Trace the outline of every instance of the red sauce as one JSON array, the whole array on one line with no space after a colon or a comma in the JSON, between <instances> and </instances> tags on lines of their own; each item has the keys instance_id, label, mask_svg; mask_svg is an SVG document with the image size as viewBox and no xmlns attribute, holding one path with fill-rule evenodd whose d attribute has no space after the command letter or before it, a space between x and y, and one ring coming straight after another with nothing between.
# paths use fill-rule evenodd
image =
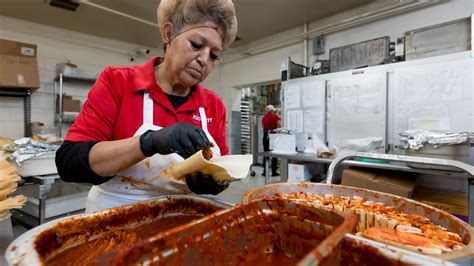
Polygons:
<instances>
[{"instance_id":1,"label":"red sauce","mask_svg":"<svg viewBox=\"0 0 474 266\"><path fill-rule=\"evenodd\" d=\"M154 261L154 265L288 265L295 265L333 231L335 225L340 223L343 218L326 210L308 212L313 209L305 206L288 206L287 202L280 200L253 202L219 213L215 213L208 216L197 225L189 224L180 226L138 243L128 248L118 249L99 258L94 265L127 265L140 264L143 259ZM172 254L161 252L166 250L173 250ZM337 244L328 242L326 248ZM345 225L355 227L355 221L350 225ZM264 204L268 204L268 208L263 208ZM316 252L313 256L322 256ZM270 213L263 210L273 210Z\"/></svg>"},{"instance_id":2,"label":"red sauce","mask_svg":"<svg viewBox=\"0 0 474 266\"><path fill-rule=\"evenodd\" d=\"M118 248L130 247L139 241L145 239L158 233L162 232L180 225L185 224L202 217L203 216L189 215L171 215L173 216L164 217L152 222L146 223L132 229L120 229L105 233L98 238L88 241L67 249L46 259L45 264L54 266L57 265L88 265L98 257L108 252L110 252Z\"/></svg>"},{"instance_id":3,"label":"red sauce","mask_svg":"<svg viewBox=\"0 0 474 266\"><path fill-rule=\"evenodd\" d=\"M132 246L141 240L180 225L185 224L193 220L215 212L222 209L216 205L197 201L190 198L169 198L165 200L152 200L110 209L105 211L90 215L74 217L57 223L48 229L41 232L34 241L34 246L43 264L50 264L56 262L63 265L86 264L87 259L116 249Z\"/></svg>"},{"instance_id":4,"label":"red sauce","mask_svg":"<svg viewBox=\"0 0 474 266\"><path fill-rule=\"evenodd\" d=\"M279 250L275 250L270 253L265 253L251 254L245 257L240 261L238 261L237 265L241 265L243 266L247 265L251 266L256 265L263 266L286 265L295 265L302 259L299 257L290 257L286 255L283 251Z\"/></svg>"}]
</instances>

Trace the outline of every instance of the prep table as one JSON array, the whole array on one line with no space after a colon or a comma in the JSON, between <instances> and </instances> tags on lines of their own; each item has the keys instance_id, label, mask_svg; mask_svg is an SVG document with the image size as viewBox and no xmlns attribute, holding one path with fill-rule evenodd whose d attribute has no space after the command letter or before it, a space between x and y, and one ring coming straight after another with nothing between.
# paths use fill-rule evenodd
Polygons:
<instances>
[{"instance_id":1,"label":"prep table","mask_svg":"<svg viewBox=\"0 0 474 266\"><path fill-rule=\"evenodd\" d=\"M27 228L31 228L44 223L48 221L63 216L83 212L85 208L85 204L90 185L71 183L66 183L60 180L59 174L47 175L22 177L22 182L17 189L16 194L22 194L28 197L28 201L22 209L12 211L12 218Z\"/></svg>"}]
</instances>

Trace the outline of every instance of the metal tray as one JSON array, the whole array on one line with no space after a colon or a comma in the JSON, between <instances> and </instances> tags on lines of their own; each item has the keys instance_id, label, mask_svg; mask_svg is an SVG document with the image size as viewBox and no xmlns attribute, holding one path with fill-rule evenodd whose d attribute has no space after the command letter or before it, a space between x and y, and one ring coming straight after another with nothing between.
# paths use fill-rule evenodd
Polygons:
<instances>
[{"instance_id":1,"label":"metal tray","mask_svg":"<svg viewBox=\"0 0 474 266\"><path fill-rule=\"evenodd\" d=\"M6 259L10 265L42 265L45 259L51 254L63 251L71 247L85 242L92 238L96 238L105 233L124 228L129 228L164 217L173 213L188 214L198 214L207 215L218 210L229 208L234 205L216 199L204 197L188 195L175 195L171 196L165 196L145 201L113 208L87 215L76 215L52 221L34 228L28 231L19 237L10 244L5 254ZM36 243L41 243L41 245L36 245Z\"/></svg>"},{"instance_id":2,"label":"metal tray","mask_svg":"<svg viewBox=\"0 0 474 266\"><path fill-rule=\"evenodd\" d=\"M426 144L418 150L410 149L411 148L405 149L405 154L409 156L422 157L443 159L456 160L464 163L469 164L470 156L470 143L464 143L462 144L448 145L435 148L431 144ZM408 166L415 168L431 169L446 170L452 170L452 168L445 166L430 165L415 163L407 163Z\"/></svg>"},{"instance_id":3,"label":"metal tray","mask_svg":"<svg viewBox=\"0 0 474 266\"><path fill-rule=\"evenodd\" d=\"M133 246L104 255L95 263L99 265L135 265L139 264L150 265L256 265L266 264L292 265L298 262L302 265L339 265L340 253L340 244L345 234L354 230L358 218L354 215L313 207L279 199L268 200L255 201L216 213L182 226L166 231Z\"/></svg>"},{"instance_id":4,"label":"metal tray","mask_svg":"<svg viewBox=\"0 0 474 266\"><path fill-rule=\"evenodd\" d=\"M465 222L446 212L416 201L393 195L365 189L337 185L302 182L298 183L281 183L268 185L258 189L250 191L244 194L241 202L246 203L251 201L273 196L277 193L288 193L301 191L308 192L320 195L331 194L337 196L349 196L356 195L372 201L381 202L389 206L393 206L401 210L406 213L416 214L427 217L434 223L442 226L453 232L457 233L461 236L466 247L460 250L450 252L436 257L445 260L452 260L458 262L462 262L466 260L470 260L474 253L474 229Z\"/></svg>"},{"instance_id":5,"label":"metal tray","mask_svg":"<svg viewBox=\"0 0 474 266\"><path fill-rule=\"evenodd\" d=\"M436 258L431 257L406 250L400 248L394 247L361 237L349 234L347 234L342 243L341 265L348 266L361 266L384 265L456 265L456 264Z\"/></svg>"}]
</instances>

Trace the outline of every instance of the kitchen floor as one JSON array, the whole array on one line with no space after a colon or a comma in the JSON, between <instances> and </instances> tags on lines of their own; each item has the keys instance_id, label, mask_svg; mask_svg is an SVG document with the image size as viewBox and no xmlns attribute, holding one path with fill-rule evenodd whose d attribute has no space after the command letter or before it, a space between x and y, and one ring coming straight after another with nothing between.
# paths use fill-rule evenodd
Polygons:
<instances>
[{"instance_id":1,"label":"kitchen floor","mask_svg":"<svg viewBox=\"0 0 474 266\"><path fill-rule=\"evenodd\" d=\"M252 177L250 174L244 179L240 181L232 182L228 189L216 196L217 198L221 199L230 203L240 203L243 194L248 191L265 185L264 182L264 178L262 175L263 167L257 166L253 166L251 169L255 171L256 175ZM274 176L270 178L270 183L275 183L280 182L280 176Z\"/></svg>"}]
</instances>

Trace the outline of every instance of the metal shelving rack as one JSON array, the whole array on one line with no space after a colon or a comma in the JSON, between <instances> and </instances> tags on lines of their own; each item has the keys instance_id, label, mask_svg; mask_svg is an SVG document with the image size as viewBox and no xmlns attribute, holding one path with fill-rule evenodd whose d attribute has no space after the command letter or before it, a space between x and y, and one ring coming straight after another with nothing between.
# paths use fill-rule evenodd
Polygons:
<instances>
[{"instance_id":1,"label":"metal shelving rack","mask_svg":"<svg viewBox=\"0 0 474 266\"><path fill-rule=\"evenodd\" d=\"M241 101L241 153L243 154L247 154L251 153L251 109L250 102L246 101Z\"/></svg>"},{"instance_id":2,"label":"metal shelving rack","mask_svg":"<svg viewBox=\"0 0 474 266\"><path fill-rule=\"evenodd\" d=\"M24 102L24 136L27 137L31 136L31 129L30 125L31 119L31 92L32 92L30 88L0 88L0 96L9 97L19 97L23 98Z\"/></svg>"},{"instance_id":3,"label":"metal shelving rack","mask_svg":"<svg viewBox=\"0 0 474 266\"><path fill-rule=\"evenodd\" d=\"M58 136L62 138L62 131L61 133L62 126L65 122L63 118L63 100L64 82L80 82L93 83L97 80L95 78L91 78L71 76L66 76L61 73L60 72L59 76L54 79L54 103L55 123L59 128ZM59 99L59 109L57 103Z\"/></svg>"}]
</instances>

